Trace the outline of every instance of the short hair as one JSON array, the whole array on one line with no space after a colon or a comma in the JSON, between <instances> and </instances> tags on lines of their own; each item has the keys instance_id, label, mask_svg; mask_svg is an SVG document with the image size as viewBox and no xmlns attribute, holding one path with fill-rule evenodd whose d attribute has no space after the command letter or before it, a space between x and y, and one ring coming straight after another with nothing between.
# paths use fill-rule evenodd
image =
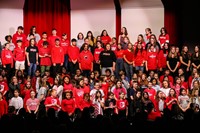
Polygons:
<instances>
[{"instance_id":1,"label":"short hair","mask_svg":"<svg viewBox=\"0 0 200 133\"><path fill-rule=\"evenodd\" d=\"M74 38L70 41L72 42L76 42L78 41Z\"/></svg>"},{"instance_id":2,"label":"short hair","mask_svg":"<svg viewBox=\"0 0 200 133\"><path fill-rule=\"evenodd\" d=\"M19 27L16 29L20 30L18 29L24 30L23 26L17 26Z\"/></svg>"},{"instance_id":3,"label":"short hair","mask_svg":"<svg viewBox=\"0 0 200 133\"><path fill-rule=\"evenodd\" d=\"M22 40L17 40L16 43L22 43Z\"/></svg>"},{"instance_id":4,"label":"short hair","mask_svg":"<svg viewBox=\"0 0 200 133\"><path fill-rule=\"evenodd\" d=\"M5 38L6 41L8 41L9 36L12 40L12 36L10 35L6 35Z\"/></svg>"},{"instance_id":5,"label":"short hair","mask_svg":"<svg viewBox=\"0 0 200 133\"><path fill-rule=\"evenodd\" d=\"M5 43L4 46L5 46L10 43Z\"/></svg>"},{"instance_id":6,"label":"short hair","mask_svg":"<svg viewBox=\"0 0 200 133\"><path fill-rule=\"evenodd\" d=\"M49 44L48 41L44 41L43 44L44 45L48 45Z\"/></svg>"},{"instance_id":7,"label":"short hair","mask_svg":"<svg viewBox=\"0 0 200 133\"><path fill-rule=\"evenodd\" d=\"M52 31L56 30L57 32L57 29L56 28L52 28Z\"/></svg>"},{"instance_id":8,"label":"short hair","mask_svg":"<svg viewBox=\"0 0 200 133\"><path fill-rule=\"evenodd\" d=\"M47 32L43 32L42 35L45 34L47 34Z\"/></svg>"},{"instance_id":9,"label":"short hair","mask_svg":"<svg viewBox=\"0 0 200 133\"><path fill-rule=\"evenodd\" d=\"M63 32L62 36L66 36L68 34L64 33Z\"/></svg>"},{"instance_id":10,"label":"short hair","mask_svg":"<svg viewBox=\"0 0 200 133\"><path fill-rule=\"evenodd\" d=\"M60 39L56 38L55 41L60 41Z\"/></svg>"}]
</instances>

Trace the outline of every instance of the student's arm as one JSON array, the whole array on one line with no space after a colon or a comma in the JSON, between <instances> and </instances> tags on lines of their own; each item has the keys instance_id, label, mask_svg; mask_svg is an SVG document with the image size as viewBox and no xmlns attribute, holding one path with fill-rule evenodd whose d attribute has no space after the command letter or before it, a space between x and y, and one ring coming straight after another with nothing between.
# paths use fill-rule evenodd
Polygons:
<instances>
[{"instance_id":1,"label":"student's arm","mask_svg":"<svg viewBox=\"0 0 200 133\"><path fill-rule=\"evenodd\" d=\"M188 66L188 64L183 61L183 57L181 55L180 57L180 61L183 65Z\"/></svg>"}]
</instances>

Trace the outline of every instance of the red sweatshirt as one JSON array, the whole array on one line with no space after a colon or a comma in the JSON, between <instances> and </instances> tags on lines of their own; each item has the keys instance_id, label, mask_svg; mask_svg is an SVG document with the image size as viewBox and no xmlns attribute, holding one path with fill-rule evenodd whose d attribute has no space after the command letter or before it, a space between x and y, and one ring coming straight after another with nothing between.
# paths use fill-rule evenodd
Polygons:
<instances>
[{"instance_id":1,"label":"red sweatshirt","mask_svg":"<svg viewBox=\"0 0 200 133\"><path fill-rule=\"evenodd\" d=\"M99 56L101 52L101 51L105 50L102 48L98 49L100 48L96 48L94 52L94 61L97 62L99 61Z\"/></svg>"},{"instance_id":2,"label":"red sweatshirt","mask_svg":"<svg viewBox=\"0 0 200 133\"><path fill-rule=\"evenodd\" d=\"M63 111L69 113L67 114L74 113L76 106L74 99L63 99L61 103L61 108Z\"/></svg>"},{"instance_id":3,"label":"red sweatshirt","mask_svg":"<svg viewBox=\"0 0 200 133\"><path fill-rule=\"evenodd\" d=\"M92 67L93 57L92 53L88 50L87 51L83 50L79 55L79 59L80 67L81 70L92 70Z\"/></svg>"},{"instance_id":4,"label":"red sweatshirt","mask_svg":"<svg viewBox=\"0 0 200 133\"><path fill-rule=\"evenodd\" d=\"M9 88L6 82L2 81L1 83L0 81L0 93L1 91L4 96L4 92L6 95L6 93L9 89Z\"/></svg>"},{"instance_id":5,"label":"red sweatshirt","mask_svg":"<svg viewBox=\"0 0 200 133\"><path fill-rule=\"evenodd\" d=\"M55 45L55 39L57 39L61 40L62 39L58 36L54 36L52 35L48 37L48 41L50 45L50 47L54 47Z\"/></svg>"},{"instance_id":6,"label":"red sweatshirt","mask_svg":"<svg viewBox=\"0 0 200 133\"><path fill-rule=\"evenodd\" d=\"M159 43L160 41L161 49L163 47L165 42L169 43L169 38L170 40L169 35L170 34L164 34L166 35L161 35L158 37Z\"/></svg>"},{"instance_id":7,"label":"red sweatshirt","mask_svg":"<svg viewBox=\"0 0 200 133\"><path fill-rule=\"evenodd\" d=\"M19 34L17 31L13 36L12 39L12 43L14 43L17 48L17 42L16 44L17 40L22 40L22 46L23 48L25 44L27 40L27 39L26 35L23 33Z\"/></svg>"},{"instance_id":8,"label":"red sweatshirt","mask_svg":"<svg viewBox=\"0 0 200 133\"><path fill-rule=\"evenodd\" d=\"M51 57L48 56L40 58L40 65L43 66L51 66ZM46 48L42 47L39 49L39 55L43 56L46 55L51 55L51 51L49 47Z\"/></svg>"},{"instance_id":9,"label":"red sweatshirt","mask_svg":"<svg viewBox=\"0 0 200 133\"><path fill-rule=\"evenodd\" d=\"M44 103L45 105L50 104L56 104L60 105L60 102L58 98L56 97L54 97L50 96L46 98ZM52 107L46 107L47 111L49 108L52 108L56 110L54 111L58 111L59 108L56 106L50 106Z\"/></svg>"},{"instance_id":10,"label":"red sweatshirt","mask_svg":"<svg viewBox=\"0 0 200 133\"><path fill-rule=\"evenodd\" d=\"M158 53L156 52L147 52L146 57L148 70L156 70L158 67Z\"/></svg>"},{"instance_id":11,"label":"red sweatshirt","mask_svg":"<svg viewBox=\"0 0 200 133\"><path fill-rule=\"evenodd\" d=\"M60 42L60 46L63 47L65 55L68 54L68 47L70 44L69 40L63 40L63 38Z\"/></svg>"},{"instance_id":12,"label":"red sweatshirt","mask_svg":"<svg viewBox=\"0 0 200 133\"><path fill-rule=\"evenodd\" d=\"M53 47L52 47L51 51L51 55L52 63L55 63L58 64L56 63L60 64L64 62L64 51L62 47L60 46L55 46Z\"/></svg>"},{"instance_id":13,"label":"red sweatshirt","mask_svg":"<svg viewBox=\"0 0 200 133\"><path fill-rule=\"evenodd\" d=\"M104 46L109 43L111 42L111 37L109 36L101 36L101 40L104 45Z\"/></svg>"},{"instance_id":14,"label":"red sweatshirt","mask_svg":"<svg viewBox=\"0 0 200 133\"><path fill-rule=\"evenodd\" d=\"M13 52L13 56L15 61L25 61L25 49L21 47L16 47Z\"/></svg>"},{"instance_id":15,"label":"red sweatshirt","mask_svg":"<svg viewBox=\"0 0 200 133\"><path fill-rule=\"evenodd\" d=\"M139 52L135 55L134 53L134 62L135 66L141 66L145 60L146 58L146 52L144 49L142 52L138 51Z\"/></svg>"},{"instance_id":16,"label":"red sweatshirt","mask_svg":"<svg viewBox=\"0 0 200 133\"><path fill-rule=\"evenodd\" d=\"M69 46L68 49L69 61L71 62L73 60L78 60L79 56L79 49L76 45L75 47L73 46Z\"/></svg>"},{"instance_id":17,"label":"red sweatshirt","mask_svg":"<svg viewBox=\"0 0 200 133\"><path fill-rule=\"evenodd\" d=\"M13 55L12 51L9 50L4 48L2 51L1 59L2 57L1 61L2 59L2 65L11 64L12 67L13 65Z\"/></svg>"}]
</instances>

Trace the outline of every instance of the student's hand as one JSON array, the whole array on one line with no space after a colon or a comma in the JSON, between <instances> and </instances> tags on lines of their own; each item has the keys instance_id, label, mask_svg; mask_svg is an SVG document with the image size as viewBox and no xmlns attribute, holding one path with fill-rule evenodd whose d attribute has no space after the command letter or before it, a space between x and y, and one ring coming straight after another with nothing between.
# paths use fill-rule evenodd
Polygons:
<instances>
[{"instance_id":1,"label":"student's hand","mask_svg":"<svg viewBox=\"0 0 200 133\"><path fill-rule=\"evenodd\" d=\"M56 66L56 63L53 63L53 66Z\"/></svg>"},{"instance_id":2,"label":"student's hand","mask_svg":"<svg viewBox=\"0 0 200 133\"><path fill-rule=\"evenodd\" d=\"M63 63L61 63L61 66L63 66Z\"/></svg>"},{"instance_id":3,"label":"student's hand","mask_svg":"<svg viewBox=\"0 0 200 133\"><path fill-rule=\"evenodd\" d=\"M6 68L6 65L3 65L4 68Z\"/></svg>"},{"instance_id":4,"label":"student's hand","mask_svg":"<svg viewBox=\"0 0 200 133\"><path fill-rule=\"evenodd\" d=\"M30 62L28 62L28 66L30 66Z\"/></svg>"}]
</instances>

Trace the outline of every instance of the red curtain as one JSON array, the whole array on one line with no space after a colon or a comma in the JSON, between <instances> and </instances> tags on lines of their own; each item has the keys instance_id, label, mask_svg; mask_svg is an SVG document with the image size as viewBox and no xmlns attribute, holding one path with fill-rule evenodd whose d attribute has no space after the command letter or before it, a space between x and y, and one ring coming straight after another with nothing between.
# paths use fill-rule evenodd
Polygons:
<instances>
[{"instance_id":1,"label":"red curtain","mask_svg":"<svg viewBox=\"0 0 200 133\"><path fill-rule=\"evenodd\" d=\"M52 28L56 28L57 30L57 35L61 36L62 33L67 33L68 35L69 40L70 38L70 0L25 0L24 9L23 8L24 14L24 30L25 34L29 34L31 26L36 26L37 33L38 32L41 36L41 33L45 31L49 35L51 35L51 32Z\"/></svg>"},{"instance_id":2,"label":"red curtain","mask_svg":"<svg viewBox=\"0 0 200 133\"><path fill-rule=\"evenodd\" d=\"M177 45L179 45L179 39L180 35L179 30L179 24L178 9L179 9L178 6L178 2L173 0L162 0L164 7L164 25L168 32L170 36L170 44Z\"/></svg>"}]
</instances>

